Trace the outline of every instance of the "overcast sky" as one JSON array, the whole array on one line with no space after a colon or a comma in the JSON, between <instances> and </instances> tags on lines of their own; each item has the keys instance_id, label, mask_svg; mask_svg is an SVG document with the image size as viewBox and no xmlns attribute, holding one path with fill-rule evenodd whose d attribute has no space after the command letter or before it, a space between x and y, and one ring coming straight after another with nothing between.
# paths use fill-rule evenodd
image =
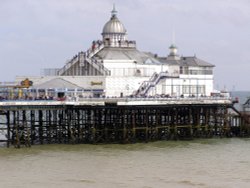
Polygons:
<instances>
[{"instance_id":1,"label":"overcast sky","mask_svg":"<svg viewBox=\"0 0 250 188\"><path fill-rule=\"evenodd\" d=\"M156 53L161 56L166 56L169 52L168 48L171 44L173 39L172 34L174 30L175 36L175 43L178 47L178 54L185 56L193 56L194 54L199 58L211 63L216 66L214 71L215 77L214 85L216 89L241 90L250 90L250 0L0 0L0 81L14 81L15 76L26 76L40 75L41 69L62 67L68 59L70 59L80 51L86 51L90 46L93 40L101 39L101 34L103 26L110 18L110 13L114 2L118 13L118 17L127 30L128 40L136 40L138 49L144 51Z\"/></svg>"}]
</instances>

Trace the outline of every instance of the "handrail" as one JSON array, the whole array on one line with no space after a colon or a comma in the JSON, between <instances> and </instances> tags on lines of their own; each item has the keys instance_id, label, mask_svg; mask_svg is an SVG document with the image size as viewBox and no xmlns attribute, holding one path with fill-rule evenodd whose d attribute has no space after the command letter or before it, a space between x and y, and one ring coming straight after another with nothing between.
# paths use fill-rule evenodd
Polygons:
<instances>
[{"instance_id":1,"label":"handrail","mask_svg":"<svg viewBox=\"0 0 250 188\"><path fill-rule=\"evenodd\" d=\"M85 60L94 67L101 72L102 72L103 75L110 75L109 71L110 72L106 67L104 67L103 63L98 61L99 60L93 59L91 59L86 57Z\"/></svg>"},{"instance_id":2,"label":"handrail","mask_svg":"<svg viewBox=\"0 0 250 188\"><path fill-rule=\"evenodd\" d=\"M91 64L97 69L100 71L104 70L103 71L104 75L109 75L109 70L104 67L103 65L96 60L92 60L91 58L97 53L104 48L104 44L103 43L99 43L99 45L97 47L88 49L84 57L83 58L85 59L82 59L83 52L80 52L76 55L69 61L58 71L58 75L62 75L63 74L71 67L76 63L77 63L79 60L81 64L81 62L86 60L87 61Z\"/></svg>"},{"instance_id":3,"label":"handrail","mask_svg":"<svg viewBox=\"0 0 250 188\"><path fill-rule=\"evenodd\" d=\"M66 70L73 66L74 64L78 62L79 56L79 55L81 52L77 55L75 56L70 60L68 61L67 62L58 72L58 75L61 75L66 72Z\"/></svg>"},{"instance_id":4,"label":"handrail","mask_svg":"<svg viewBox=\"0 0 250 188\"><path fill-rule=\"evenodd\" d=\"M189 103L196 102L200 102L202 103L216 101L222 101L226 102L231 101L232 104L232 98L230 97L192 97L194 98L187 97L181 98L183 97L160 97L154 96L152 97L98 97L100 98L94 97L90 97L76 98L73 100L69 98L65 98L67 99L61 101L57 99L37 100L27 99L29 100L22 99L4 100L0 100L0 106L5 106L3 105L9 104L13 105L17 103L29 104L40 103L46 103L55 102L59 103L70 102L116 102L121 102L140 101L156 101L183 102L191 102Z\"/></svg>"},{"instance_id":5,"label":"handrail","mask_svg":"<svg viewBox=\"0 0 250 188\"><path fill-rule=\"evenodd\" d=\"M144 81L141 85L138 90L139 92L138 91L137 95L145 95L151 87L155 86L159 81L162 77L166 77L169 76L169 73L165 72L160 72L159 74L155 72L150 78L149 81Z\"/></svg>"},{"instance_id":6,"label":"handrail","mask_svg":"<svg viewBox=\"0 0 250 188\"><path fill-rule=\"evenodd\" d=\"M97 53L104 48L104 44L102 43L101 42L98 46L93 49L94 48L89 48L87 51L87 57L90 58L92 57Z\"/></svg>"},{"instance_id":7,"label":"handrail","mask_svg":"<svg viewBox=\"0 0 250 188\"><path fill-rule=\"evenodd\" d=\"M9 82L5 81L7 82L0 82L0 86L10 85L14 85L13 86L18 84L15 82Z\"/></svg>"}]
</instances>

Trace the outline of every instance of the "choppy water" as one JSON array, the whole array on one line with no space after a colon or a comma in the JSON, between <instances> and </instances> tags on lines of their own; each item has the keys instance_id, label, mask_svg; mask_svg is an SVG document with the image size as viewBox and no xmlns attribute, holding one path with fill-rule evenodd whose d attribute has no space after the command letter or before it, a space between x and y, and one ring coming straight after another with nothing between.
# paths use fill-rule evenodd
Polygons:
<instances>
[{"instance_id":1,"label":"choppy water","mask_svg":"<svg viewBox=\"0 0 250 188\"><path fill-rule=\"evenodd\" d=\"M190 141L165 141L143 144L121 145L52 145L34 146L31 148L16 149L12 148L0 148L0 187L7 188L23 187L54 188L80 188L85 187L92 188L157 188L161 187L182 188L188 188L192 187L203 188L236 188L234 187L246 188L250 187L250 139L234 139L206 139Z\"/></svg>"}]
</instances>

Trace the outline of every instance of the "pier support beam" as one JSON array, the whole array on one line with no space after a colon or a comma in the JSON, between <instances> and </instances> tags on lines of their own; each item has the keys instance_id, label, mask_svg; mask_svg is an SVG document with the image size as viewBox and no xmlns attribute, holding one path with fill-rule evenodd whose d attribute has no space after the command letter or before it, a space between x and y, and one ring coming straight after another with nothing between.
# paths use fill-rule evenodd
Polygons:
<instances>
[{"instance_id":1,"label":"pier support beam","mask_svg":"<svg viewBox=\"0 0 250 188\"><path fill-rule=\"evenodd\" d=\"M42 106L32 106L20 107L6 110L7 146L9 147L11 143L17 147L23 145L27 146L38 143L43 144L66 143L76 144L79 143L124 143L145 142L159 140L193 139L202 137L223 136L231 135L232 129L232 125L235 127L239 126L240 120L229 116L226 105L209 104L205 105L194 105L190 104L186 105L165 105L159 106L155 105L137 106L121 106L110 104L111 105L97 106ZM233 123L228 122L233 121Z\"/></svg>"}]
</instances>

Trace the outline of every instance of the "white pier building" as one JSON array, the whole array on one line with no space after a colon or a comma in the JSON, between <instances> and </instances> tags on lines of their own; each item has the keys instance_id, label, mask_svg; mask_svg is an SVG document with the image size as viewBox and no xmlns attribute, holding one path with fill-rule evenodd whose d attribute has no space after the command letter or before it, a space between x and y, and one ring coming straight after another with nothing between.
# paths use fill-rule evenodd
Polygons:
<instances>
[{"instance_id":1,"label":"white pier building","mask_svg":"<svg viewBox=\"0 0 250 188\"><path fill-rule=\"evenodd\" d=\"M111 13L111 18L104 26L102 32L102 39L93 41L90 48L86 51L81 51L69 61L61 68L55 69L45 69L45 73L43 76L29 77L27 78L34 83L29 89L41 92L48 96L55 96L61 93L69 97L116 97L135 96L139 97L162 96L178 97L201 96L210 96L213 89L213 71L214 65L206 62L194 56L187 57L179 56L175 44L170 44L169 53L164 57L159 57L153 53L143 52L137 49L135 41L128 40L127 31L121 21L118 19L117 12L114 7ZM26 77L17 77L15 82L20 82L26 79Z\"/></svg>"}]
</instances>

